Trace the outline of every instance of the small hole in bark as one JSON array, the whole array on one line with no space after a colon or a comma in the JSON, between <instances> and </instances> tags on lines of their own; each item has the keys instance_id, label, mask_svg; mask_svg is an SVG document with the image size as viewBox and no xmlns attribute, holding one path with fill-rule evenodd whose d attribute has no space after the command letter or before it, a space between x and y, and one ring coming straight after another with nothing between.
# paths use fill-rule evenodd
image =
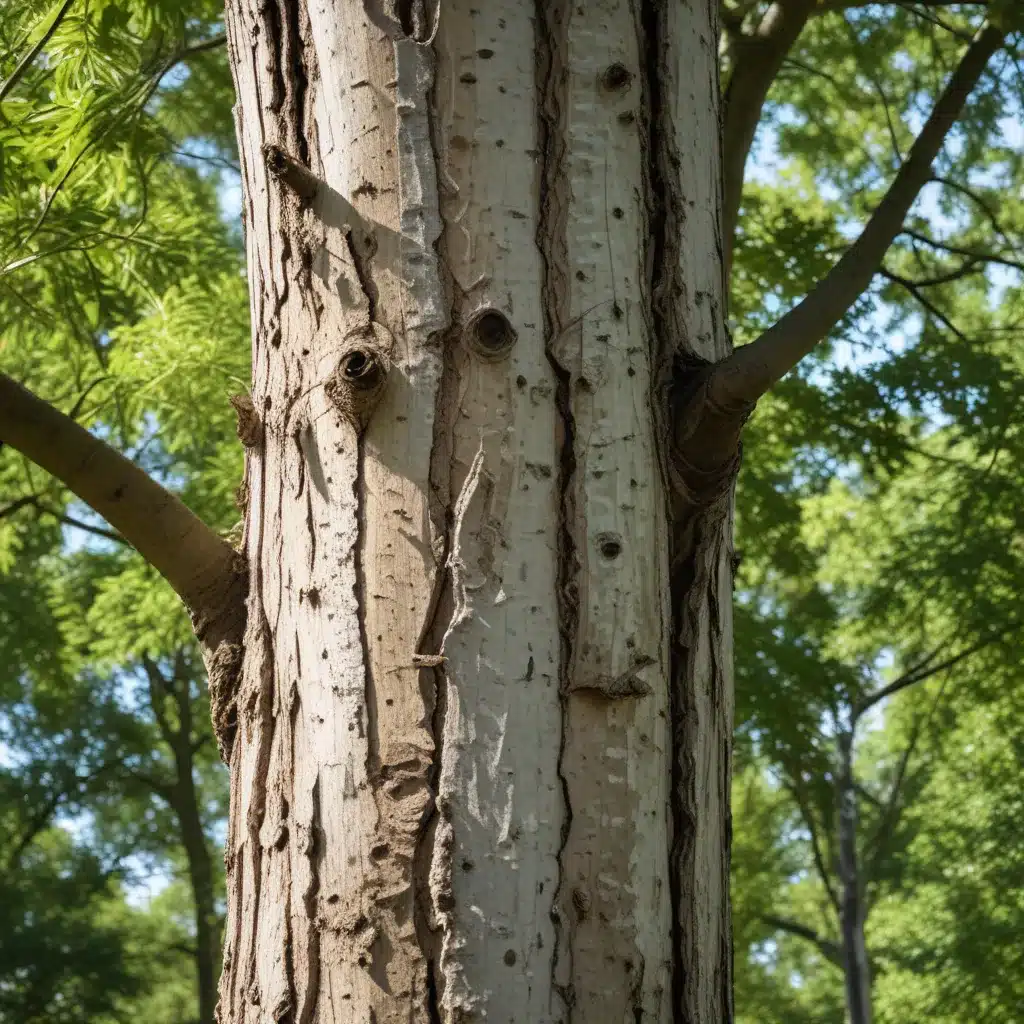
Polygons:
<instances>
[{"instance_id":1,"label":"small hole in bark","mask_svg":"<svg viewBox=\"0 0 1024 1024\"><path fill-rule=\"evenodd\" d=\"M525 389L527 385L527 379L522 375L518 375L516 381L517 388L521 390Z\"/></svg>"},{"instance_id":2,"label":"small hole in bark","mask_svg":"<svg viewBox=\"0 0 1024 1024\"><path fill-rule=\"evenodd\" d=\"M619 91L628 88L633 77L631 73L623 64L616 62L607 67L603 73L601 79L602 85L607 89L611 91Z\"/></svg>"},{"instance_id":3,"label":"small hole in bark","mask_svg":"<svg viewBox=\"0 0 1024 1024\"><path fill-rule=\"evenodd\" d=\"M612 212L614 219L622 219L624 215L623 209L619 207L615 207Z\"/></svg>"},{"instance_id":4,"label":"small hole in bark","mask_svg":"<svg viewBox=\"0 0 1024 1024\"><path fill-rule=\"evenodd\" d=\"M635 115L633 111L626 111L619 114L618 117L619 122L627 125L633 123L635 119Z\"/></svg>"},{"instance_id":5,"label":"small hole in bark","mask_svg":"<svg viewBox=\"0 0 1024 1024\"><path fill-rule=\"evenodd\" d=\"M514 950L509 949L505 953L503 958L505 965L512 966L516 963L517 957Z\"/></svg>"},{"instance_id":6,"label":"small hole in bark","mask_svg":"<svg viewBox=\"0 0 1024 1024\"><path fill-rule=\"evenodd\" d=\"M477 77L472 72L466 72L460 75L459 82L466 84L473 84L477 82Z\"/></svg>"},{"instance_id":7,"label":"small hole in bark","mask_svg":"<svg viewBox=\"0 0 1024 1024\"><path fill-rule=\"evenodd\" d=\"M461 863L461 867L464 872L468 872L472 870L474 866L472 861L468 859L464 859Z\"/></svg>"},{"instance_id":8,"label":"small hole in bark","mask_svg":"<svg viewBox=\"0 0 1024 1024\"><path fill-rule=\"evenodd\" d=\"M612 307L612 314L614 319L618 320L622 319L623 315L623 310L616 300Z\"/></svg>"},{"instance_id":9,"label":"small hole in bark","mask_svg":"<svg viewBox=\"0 0 1024 1024\"><path fill-rule=\"evenodd\" d=\"M345 378L353 388L360 390L371 390L380 383L382 372L378 360L370 353L358 349L348 354L342 362L342 372Z\"/></svg>"},{"instance_id":10,"label":"small hole in bark","mask_svg":"<svg viewBox=\"0 0 1024 1024\"><path fill-rule=\"evenodd\" d=\"M276 146L271 145L267 145L264 151L267 164L271 172L278 175L282 174L287 169L287 162L281 149Z\"/></svg>"},{"instance_id":11,"label":"small hole in bark","mask_svg":"<svg viewBox=\"0 0 1024 1024\"><path fill-rule=\"evenodd\" d=\"M494 50L487 48L481 48L477 50L477 56L483 59L489 59L494 56Z\"/></svg>"},{"instance_id":12,"label":"small hole in bark","mask_svg":"<svg viewBox=\"0 0 1024 1024\"><path fill-rule=\"evenodd\" d=\"M630 366L627 370L627 374L630 378L635 376L635 370L631 367Z\"/></svg>"},{"instance_id":13,"label":"small hole in bark","mask_svg":"<svg viewBox=\"0 0 1024 1024\"><path fill-rule=\"evenodd\" d=\"M609 561L616 559L621 554L622 548L621 538L614 534L601 534L597 540L598 548L603 558Z\"/></svg>"},{"instance_id":14,"label":"small hole in bark","mask_svg":"<svg viewBox=\"0 0 1024 1024\"><path fill-rule=\"evenodd\" d=\"M370 852L371 859L378 861L382 860L387 857L390 851L388 843L380 842L371 847Z\"/></svg>"},{"instance_id":15,"label":"small hole in bark","mask_svg":"<svg viewBox=\"0 0 1024 1024\"><path fill-rule=\"evenodd\" d=\"M586 281L586 274L582 270L578 270L575 276L578 281Z\"/></svg>"},{"instance_id":16,"label":"small hole in bark","mask_svg":"<svg viewBox=\"0 0 1024 1024\"><path fill-rule=\"evenodd\" d=\"M495 359L504 356L512 347L517 339L516 333L505 314L496 309L487 309L476 313L467 326L467 333L470 344L479 354L489 359Z\"/></svg>"}]
</instances>

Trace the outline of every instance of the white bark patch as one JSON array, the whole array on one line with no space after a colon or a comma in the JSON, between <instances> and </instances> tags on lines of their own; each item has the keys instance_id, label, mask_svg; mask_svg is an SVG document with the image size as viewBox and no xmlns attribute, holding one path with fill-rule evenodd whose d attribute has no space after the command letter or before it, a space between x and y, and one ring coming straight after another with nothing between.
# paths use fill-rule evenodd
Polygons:
<instances>
[{"instance_id":1,"label":"white bark patch","mask_svg":"<svg viewBox=\"0 0 1024 1024\"><path fill-rule=\"evenodd\" d=\"M485 1019L548 1022L564 1020L561 1002L552 989L551 966L555 943L551 912L557 881L557 854L563 811L557 764L561 730L558 680L559 641L556 608L557 467L555 385L545 352L541 303L541 259L534 242L538 215L532 21L530 7L510 0L482 6L456 0L444 6L437 41L439 64L436 92L445 261L452 283L454 324L445 389L447 501L453 512L449 564L452 593L439 620L444 656L443 729L438 821L432 882L443 935L440 962L443 1020Z\"/></svg>"},{"instance_id":2,"label":"white bark patch","mask_svg":"<svg viewBox=\"0 0 1024 1024\"><path fill-rule=\"evenodd\" d=\"M573 816L562 856L561 916L567 927L565 952L559 959L559 983L574 993L579 1018L633 1023L639 1014L667 1020L671 989L670 962L671 907L667 898L669 758L668 703L669 647L668 562L665 509L651 407L653 334L645 284L649 214L643 202L644 164L638 141L643 61L631 4L610 0L581 7L565 5L563 59L562 127L564 146L560 171L572 184L564 219L566 296L562 302L550 351L566 375L574 467L568 482L567 511L575 563L570 569L577 619L565 687L569 692L562 766Z\"/></svg>"}]
</instances>

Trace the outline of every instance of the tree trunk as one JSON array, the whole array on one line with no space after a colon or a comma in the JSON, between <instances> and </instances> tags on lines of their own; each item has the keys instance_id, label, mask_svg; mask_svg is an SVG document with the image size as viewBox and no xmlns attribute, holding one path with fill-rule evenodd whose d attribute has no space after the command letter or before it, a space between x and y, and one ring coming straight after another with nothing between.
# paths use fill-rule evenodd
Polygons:
<instances>
[{"instance_id":1,"label":"tree trunk","mask_svg":"<svg viewBox=\"0 0 1024 1024\"><path fill-rule=\"evenodd\" d=\"M611 0L593 3L444 0L438 11L407 0L228 0L226 18L235 78L253 328L252 413L245 426L250 593L243 668L234 703L218 715L232 772L222 1024L249 1022L702 1022L731 1021L731 957L728 897L728 807L731 718L730 487L736 459L675 446L708 401L699 368L725 355L715 3Z\"/></svg>"},{"instance_id":2,"label":"tree trunk","mask_svg":"<svg viewBox=\"0 0 1024 1024\"><path fill-rule=\"evenodd\" d=\"M199 1010L199 1024L214 1024L216 1003L218 939L214 884L211 859L201 821L195 785L190 770L188 774L181 773L176 789L174 809L178 819L187 863L195 910L196 936L196 964Z\"/></svg>"},{"instance_id":3,"label":"tree trunk","mask_svg":"<svg viewBox=\"0 0 1024 1024\"><path fill-rule=\"evenodd\" d=\"M839 765L836 779L838 818L838 853L840 881L842 888L840 917L848 1024L872 1024L870 969L866 943L865 926L866 910L864 898L864 884L858 862L857 838L858 824L857 801L853 769L854 727L842 729L837 738Z\"/></svg>"}]
</instances>

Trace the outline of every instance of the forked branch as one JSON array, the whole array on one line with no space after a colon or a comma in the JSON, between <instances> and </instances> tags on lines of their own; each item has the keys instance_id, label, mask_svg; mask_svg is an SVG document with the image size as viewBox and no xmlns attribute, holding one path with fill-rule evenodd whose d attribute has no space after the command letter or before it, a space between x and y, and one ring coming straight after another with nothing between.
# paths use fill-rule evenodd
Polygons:
<instances>
[{"instance_id":1,"label":"forked branch","mask_svg":"<svg viewBox=\"0 0 1024 1024\"><path fill-rule=\"evenodd\" d=\"M830 332L865 290L880 267L886 251L903 228L904 219L924 185L931 179L931 167L954 123L958 120L969 95L978 83L990 58L1002 46L1005 30L987 23L974 38L948 83L890 187L859 236L836 265L806 297L752 344L740 347L713 372L708 398L712 408L735 413L745 410L793 368Z\"/></svg>"},{"instance_id":2,"label":"forked branch","mask_svg":"<svg viewBox=\"0 0 1024 1024\"><path fill-rule=\"evenodd\" d=\"M842 950L838 943L820 935L812 928L794 920L774 915L763 915L762 920L765 924L774 929L806 940L816 946L825 959L837 966L843 968L843 955Z\"/></svg>"}]
</instances>

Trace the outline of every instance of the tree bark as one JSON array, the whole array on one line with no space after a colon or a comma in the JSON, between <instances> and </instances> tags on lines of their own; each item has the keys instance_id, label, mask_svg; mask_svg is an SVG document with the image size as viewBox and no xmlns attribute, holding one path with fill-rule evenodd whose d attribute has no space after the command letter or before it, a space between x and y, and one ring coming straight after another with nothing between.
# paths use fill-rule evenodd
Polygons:
<instances>
[{"instance_id":1,"label":"tree bark","mask_svg":"<svg viewBox=\"0 0 1024 1024\"><path fill-rule=\"evenodd\" d=\"M736 450L695 470L669 441L669 412L699 368L728 354L723 295L716 4L613 0L597 5L445 2L440 15L419 5L230 0L226 19L236 87L253 323L252 429L247 430L249 608L234 741L224 736L232 770L227 919L220 1010L222 1024L252 1021L730 1021L728 807L732 702L730 668L730 494Z\"/></svg>"}]
</instances>

